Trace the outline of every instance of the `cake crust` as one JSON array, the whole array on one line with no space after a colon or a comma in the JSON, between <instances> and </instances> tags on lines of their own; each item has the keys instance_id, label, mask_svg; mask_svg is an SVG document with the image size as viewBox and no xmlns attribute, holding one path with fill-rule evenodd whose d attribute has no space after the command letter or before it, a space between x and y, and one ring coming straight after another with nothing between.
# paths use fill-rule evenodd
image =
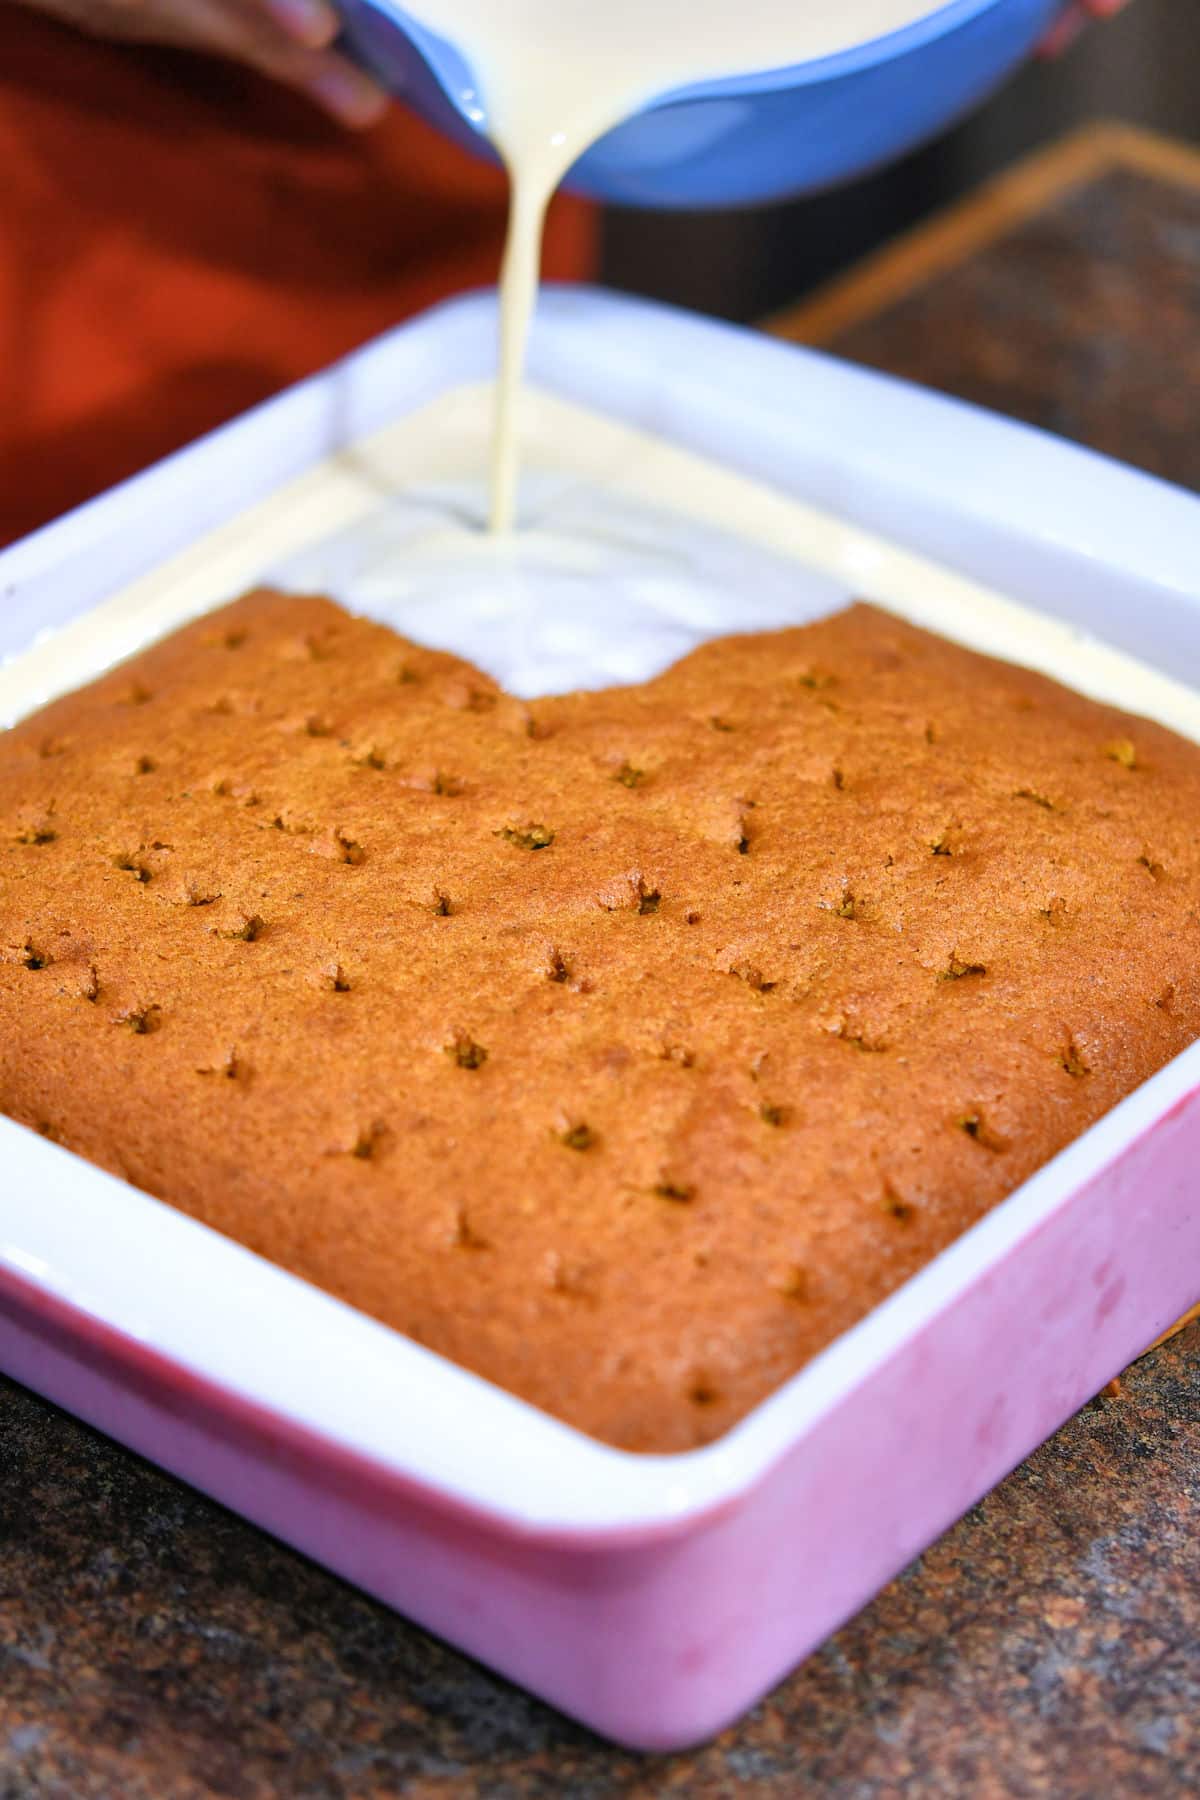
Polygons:
<instances>
[{"instance_id":1,"label":"cake crust","mask_svg":"<svg viewBox=\"0 0 1200 1800\"><path fill-rule=\"evenodd\" d=\"M471 666L348 615L329 601L259 591L205 618L0 736L0 1109L418 1340L600 1439L637 1451L683 1451L721 1433L1200 1032L1200 749L1179 737L862 605L800 629L714 641L641 686L520 703Z\"/></svg>"}]
</instances>

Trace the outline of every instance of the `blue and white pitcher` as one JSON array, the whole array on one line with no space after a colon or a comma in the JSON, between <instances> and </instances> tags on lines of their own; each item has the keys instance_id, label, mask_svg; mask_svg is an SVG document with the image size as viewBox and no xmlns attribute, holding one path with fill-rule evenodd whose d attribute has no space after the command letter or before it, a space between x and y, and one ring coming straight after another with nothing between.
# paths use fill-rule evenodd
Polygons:
<instances>
[{"instance_id":1,"label":"blue and white pitcher","mask_svg":"<svg viewBox=\"0 0 1200 1800\"><path fill-rule=\"evenodd\" d=\"M612 130L581 158L567 179L571 188L607 201L644 207L701 208L762 202L834 186L898 157L972 109L1025 60L1061 10L1063 0L947 0L914 24L818 61L710 82L673 92ZM419 21L397 0L339 0L349 47L392 89L448 135L477 150L489 150L477 82L462 52Z\"/></svg>"}]
</instances>

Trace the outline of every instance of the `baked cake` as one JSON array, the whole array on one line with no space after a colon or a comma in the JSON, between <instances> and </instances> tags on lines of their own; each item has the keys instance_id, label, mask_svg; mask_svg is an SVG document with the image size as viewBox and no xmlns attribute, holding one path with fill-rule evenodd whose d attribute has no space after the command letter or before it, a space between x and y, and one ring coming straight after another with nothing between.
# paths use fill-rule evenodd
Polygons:
<instances>
[{"instance_id":1,"label":"baked cake","mask_svg":"<svg viewBox=\"0 0 1200 1800\"><path fill-rule=\"evenodd\" d=\"M1020 669L990 661L864 605L803 629L716 640L644 685L521 704L476 669L314 599L258 592L184 630L0 737L0 1106L17 1119L586 1432L635 1451L680 1451L717 1436L1200 1032L1200 748Z\"/></svg>"}]
</instances>

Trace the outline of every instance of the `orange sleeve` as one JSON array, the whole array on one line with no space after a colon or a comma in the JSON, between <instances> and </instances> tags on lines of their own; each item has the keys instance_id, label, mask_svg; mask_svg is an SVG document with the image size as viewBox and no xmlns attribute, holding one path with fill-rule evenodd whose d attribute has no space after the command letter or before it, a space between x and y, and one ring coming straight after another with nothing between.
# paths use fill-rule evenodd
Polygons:
<instances>
[{"instance_id":1,"label":"orange sleeve","mask_svg":"<svg viewBox=\"0 0 1200 1800\"><path fill-rule=\"evenodd\" d=\"M241 70L201 58L101 44L0 4L0 528L0 542L12 540L442 297L496 279L506 188L500 171L457 150L400 107L365 136L343 132L302 101ZM546 267L555 278L586 278L592 270L595 234L590 208L561 197L551 214Z\"/></svg>"}]
</instances>

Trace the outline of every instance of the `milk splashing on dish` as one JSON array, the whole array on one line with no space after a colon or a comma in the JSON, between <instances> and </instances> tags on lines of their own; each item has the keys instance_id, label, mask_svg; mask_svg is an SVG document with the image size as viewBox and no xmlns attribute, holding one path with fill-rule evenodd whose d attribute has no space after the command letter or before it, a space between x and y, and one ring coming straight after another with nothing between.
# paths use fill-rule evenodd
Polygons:
<instances>
[{"instance_id":1,"label":"milk splashing on dish","mask_svg":"<svg viewBox=\"0 0 1200 1800\"><path fill-rule=\"evenodd\" d=\"M942 10L946 0L614 0L419 0L408 10L463 53L479 85L471 104L506 165L511 181L510 215L501 282L501 341L492 455L490 521L493 532L508 531L515 520L518 463L516 414L529 331L537 295L546 208L560 181L582 154L619 122L656 100L694 84L809 63L886 35Z\"/></svg>"}]
</instances>

